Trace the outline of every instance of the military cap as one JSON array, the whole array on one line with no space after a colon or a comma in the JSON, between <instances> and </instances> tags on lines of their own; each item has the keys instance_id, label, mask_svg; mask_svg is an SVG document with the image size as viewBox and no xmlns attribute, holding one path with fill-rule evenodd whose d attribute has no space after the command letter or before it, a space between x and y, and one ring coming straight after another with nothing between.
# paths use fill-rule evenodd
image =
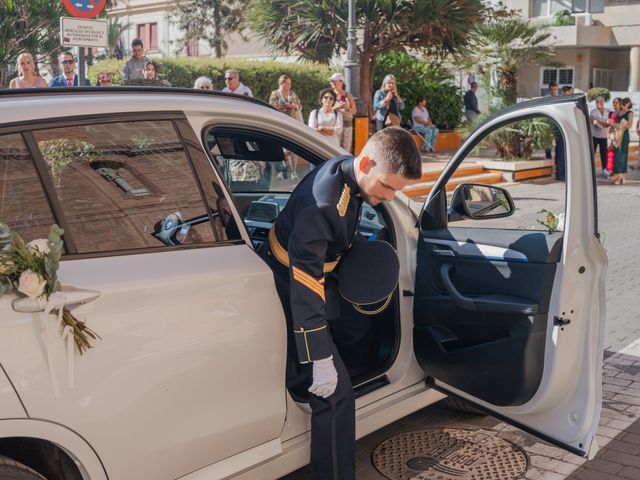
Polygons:
<instances>
[{"instance_id":1,"label":"military cap","mask_svg":"<svg viewBox=\"0 0 640 480\"><path fill-rule=\"evenodd\" d=\"M338 267L338 288L342 296L357 307L374 305L384 302L383 306L363 313L378 313L387 307L388 300L397 287L399 272L399 261L396 251L389 243L377 240L355 242L343 256Z\"/></svg>"}]
</instances>

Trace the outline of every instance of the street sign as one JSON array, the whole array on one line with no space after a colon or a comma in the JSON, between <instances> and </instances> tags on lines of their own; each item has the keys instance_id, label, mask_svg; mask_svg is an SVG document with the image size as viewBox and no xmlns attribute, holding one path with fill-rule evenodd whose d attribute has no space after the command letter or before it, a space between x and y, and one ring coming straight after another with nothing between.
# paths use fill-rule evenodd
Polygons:
<instances>
[{"instance_id":1,"label":"street sign","mask_svg":"<svg viewBox=\"0 0 640 480\"><path fill-rule=\"evenodd\" d=\"M86 18L95 18L105 8L106 0L62 0L62 2L69 14L75 17Z\"/></svg>"},{"instance_id":2,"label":"street sign","mask_svg":"<svg viewBox=\"0 0 640 480\"><path fill-rule=\"evenodd\" d=\"M65 46L90 47L108 47L108 33L107 20L91 20L82 18L60 17L60 31L61 45Z\"/></svg>"}]
</instances>

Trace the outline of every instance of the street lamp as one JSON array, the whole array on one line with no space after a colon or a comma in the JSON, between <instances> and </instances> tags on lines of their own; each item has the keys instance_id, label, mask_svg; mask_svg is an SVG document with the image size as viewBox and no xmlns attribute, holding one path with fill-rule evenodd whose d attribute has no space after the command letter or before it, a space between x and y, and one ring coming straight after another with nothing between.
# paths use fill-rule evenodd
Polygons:
<instances>
[{"instance_id":1,"label":"street lamp","mask_svg":"<svg viewBox=\"0 0 640 480\"><path fill-rule=\"evenodd\" d=\"M355 0L348 0L348 25L347 48L347 58L344 65L345 69L345 84L346 90L351 92L356 102L358 114L362 112L362 102L360 96L360 71L357 53L356 22L355 5Z\"/></svg>"}]
</instances>

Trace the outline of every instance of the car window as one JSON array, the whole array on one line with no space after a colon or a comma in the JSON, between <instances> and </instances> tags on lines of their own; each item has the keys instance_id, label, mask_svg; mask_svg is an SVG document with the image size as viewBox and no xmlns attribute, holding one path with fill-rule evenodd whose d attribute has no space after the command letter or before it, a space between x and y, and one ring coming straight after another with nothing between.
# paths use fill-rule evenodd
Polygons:
<instances>
[{"instance_id":1,"label":"car window","mask_svg":"<svg viewBox=\"0 0 640 480\"><path fill-rule=\"evenodd\" d=\"M39 238L47 238L51 226L55 221L41 182L31 156L20 134L0 135L0 221L5 223L27 241Z\"/></svg>"},{"instance_id":2,"label":"car window","mask_svg":"<svg viewBox=\"0 0 640 480\"><path fill-rule=\"evenodd\" d=\"M230 190L235 193L244 192L289 192L293 190L299 181L313 168L313 164L302 155L285 148L284 144L276 139L259 136L250 133L234 132L214 132L210 130L205 136L210 155L213 161L219 169Z\"/></svg>"},{"instance_id":3,"label":"car window","mask_svg":"<svg viewBox=\"0 0 640 480\"><path fill-rule=\"evenodd\" d=\"M461 227L531 230L561 230L565 212L565 183L556 181L555 176L564 177L565 154L564 141L560 131L548 118L537 116L532 118L511 122L487 134L476 148L467 156L447 183L448 204L451 208L451 196L460 183L474 183L499 186L508 192L512 199L515 209L512 215L501 218L481 219L458 219L449 223L450 228ZM501 202L495 202L497 208L486 211L487 215L501 214ZM470 208L481 206L484 210L488 210L482 202L469 202ZM486 190L475 187L472 191L477 196Z\"/></svg>"},{"instance_id":4,"label":"car window","mask_svg":"<svg viewBox=\"0 0 640 480\"><path fill-rule=\"evenodd\" d=\"M218 217L216 228L212 228L210 212L204 202L185 151L171 121L141 121L93 124L35 131L34 135L43 158L47 164L52 181L79 253L106 252L156 247L201 244L224 239L224 233Z\"/></svg>"}]
</instances>

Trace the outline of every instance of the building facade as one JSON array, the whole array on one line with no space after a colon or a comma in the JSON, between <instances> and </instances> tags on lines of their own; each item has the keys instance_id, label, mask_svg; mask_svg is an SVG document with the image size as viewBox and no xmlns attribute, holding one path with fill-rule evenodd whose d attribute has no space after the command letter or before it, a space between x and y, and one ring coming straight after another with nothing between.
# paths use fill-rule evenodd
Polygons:
<instances>
[{"instance_id":1,"label":"building facade","mask_svg":"<svg viewBox=\"0 0 640 480\"><path fill-rule=\"evenodd\" d=\"M123 46L129 53L131 42L134 38L140 38L143 42L146 55L154 57L174 57L181 56L204 57L212 57L212 52L206 41L194 41L184 48L179 41L183 34L172 20L171 15L176 5L176 0L118 0L115 6L109 9L107 13L111 17L118 17L122 25L129 25L122 36ZM246 31L247 41L243 40L238 34L231 34L227 40L228 48L224 58L261 60L295 61L295 57L274 55L266 45L255 35Z\"/></svg>"},{"instance_id":2,"label":"building facade","mask_svg":"<svg viewBox=\"0 0 640 480\"><path fill-rule=\"evenodd\" d=\"M548 28L554 38L552 42L557 50L557 56L554 60L563 65L558 67L545 67L527 66L519 72L519 97L533 97L547 94L549 82L556 82L560 86L569 85L583 91L593 87L605 87L612 91L633 92L640 92L640 0L506 0L506 6L520 11L524 17L552 25ZM558 13L568 9L573 20L573 25L553 26Z\"/></svg>"}]
</instances>

